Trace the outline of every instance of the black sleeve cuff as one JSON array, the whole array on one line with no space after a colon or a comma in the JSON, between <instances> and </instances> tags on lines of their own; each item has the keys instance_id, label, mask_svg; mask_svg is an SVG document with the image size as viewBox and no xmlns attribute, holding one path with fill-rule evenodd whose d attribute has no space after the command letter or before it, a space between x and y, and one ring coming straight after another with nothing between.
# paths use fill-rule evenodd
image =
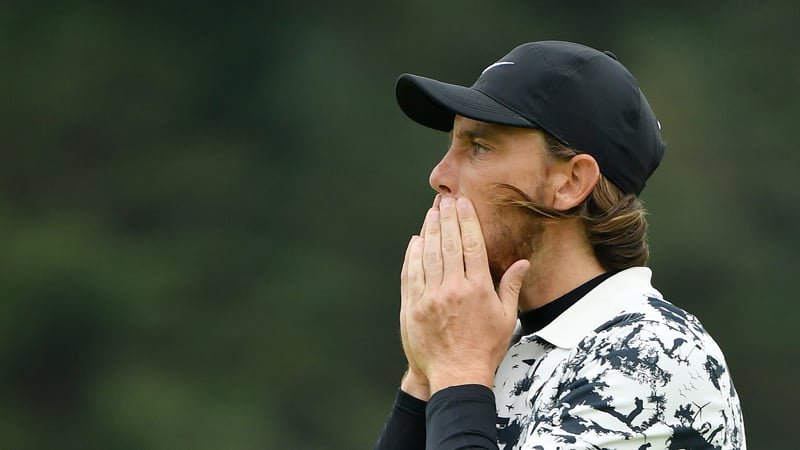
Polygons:
<instances>
[{"instance_id":1,"label":"black sleeve cuff","mask_svg":"<svg viewBox=\"0 0 800 450\"><path fill-rule=\"evenodd\" d=\"M394 403L394 408L399 409L411 415L419 417L424 420L426 410L427 402L419 399L401 390L398 390Z\"/></svg>"},{"instance_id":2,"label":"black sleeve cuff","mask_svg":"<svg viewBox=\"0 0 800 450\"><path fill-rule=\"evenodd\" d=\"M469 449L497 449L497 443L495 399L492 390L483 385L464 385L450 387L437 392L431 397L426 409L427 449L446 450Z\"/></svg>"},{"instance_id":3,"label":"black sleeve cuff","mask_svg":"<svg viewBox=\"0 0 800 450\"><path fill-rule=\"evenodd\" d=\"M398 390L391 413L386 423L382 434L375 446L374 450L424 450L426 437L425 422L425 411L427 403L408 394L401 390Z\"/></svg>"}]
</instances>

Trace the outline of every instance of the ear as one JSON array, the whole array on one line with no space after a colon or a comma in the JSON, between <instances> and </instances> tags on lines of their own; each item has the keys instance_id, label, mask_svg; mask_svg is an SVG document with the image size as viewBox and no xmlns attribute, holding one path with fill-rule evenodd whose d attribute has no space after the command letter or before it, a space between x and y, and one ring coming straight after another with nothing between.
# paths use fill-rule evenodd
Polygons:
<instances>
[{"instance_id":1,"label":"ear","mask_svg":"<svg viewBox=\"0 0 800 450\"><path fill-rule=\"evenodd\" d=\"M587 198L594 188L599 180L600 175L599 166L595 159L591 155L585 154L579 154L574 156L569 160L564 162L559 169L558 185L556 187L553 207L558 210L568 210L580 204Z\"/></svg>"}]
</instances>

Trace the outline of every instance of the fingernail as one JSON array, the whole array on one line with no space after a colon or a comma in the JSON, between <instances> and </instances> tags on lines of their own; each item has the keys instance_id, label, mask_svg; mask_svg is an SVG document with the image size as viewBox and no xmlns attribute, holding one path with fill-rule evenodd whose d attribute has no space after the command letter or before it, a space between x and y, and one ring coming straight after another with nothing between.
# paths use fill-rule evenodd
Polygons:
<instances>
[{"instance_id":1,"label":"fingernail","mask_svg":"<svg viewBox=\"0 0 800 450\"><path fill-rule=\"evenodd\" d=\"M457 200L456 204L459 209L463 209L468 207L469 205L469 200L465 197L459 197Z\"/></svg>"},{"instance_id":2,"label":"fingernail","mask_svg":"<svg viewBox=\"0 0 800 450\"><path fill-rule=\"evenodd\" d=\"M429 218L433 221L438 221L439 219L439 212L437 209L431 208L429 211Z\"/></svg>"},{"instance_id":3,"label":"fingernail","mask_svg":"<svg viewBox=\"0 0 800 450\"><path fill-rule=\"evenodd\" d=\"M450 197L445 197L441 199L440 206L442 208L448 208L453 206L453 199Z\"/></svg>"}]
</instances>

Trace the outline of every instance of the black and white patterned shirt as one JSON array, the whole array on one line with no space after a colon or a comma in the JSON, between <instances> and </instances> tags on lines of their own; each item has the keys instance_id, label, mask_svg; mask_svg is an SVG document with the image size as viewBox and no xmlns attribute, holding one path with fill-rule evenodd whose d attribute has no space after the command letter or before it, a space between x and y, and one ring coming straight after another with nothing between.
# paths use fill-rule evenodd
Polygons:
<instances>
[{"instance_id":1,"label":"black and white patterned shirt","mask_svg":"<svg viewBox=\"0 0 800 450\"><path fill-rule=\"evenodd\" d=\"M650 284L651 272L646 267L626 269L607 278L538 331L516 336L495 376L493 392L484 386L470 385L451 387L435 393L427 404L400 391L385 429L375 448L379 450L448 449L479 448L509 450L582 450L617 449L621 450L692 449L746 450L745 435L739 400L721 350L695 317L667 302Z\"/></svg>"},{"instance_id":2,"label":"black and white patterned shirt","mask_svg":"<svg viewBox=\"0 0 800 450\"><path fill-rule=\"evenodd\" d=\"M494 392L497 412L498 446L503 450L568 449L746 449L744 428L739 401L721 350L695 317L667 302L650 284L651 271L646 268L638 267L625 270L607 279L538 332L524 336L511 346L496 375Z\"/></svg>"}]
</instances>

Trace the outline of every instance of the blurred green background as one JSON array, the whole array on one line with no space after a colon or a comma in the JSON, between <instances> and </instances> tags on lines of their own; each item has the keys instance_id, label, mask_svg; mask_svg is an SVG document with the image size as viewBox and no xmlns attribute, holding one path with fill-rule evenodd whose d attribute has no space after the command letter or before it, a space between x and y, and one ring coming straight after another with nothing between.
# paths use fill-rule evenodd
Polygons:
<instances>
[{"instance_id":1,"label":"blurred green background","mask_svg":"<svg viewBox=\"0 0 800 450\"><path fill-rule=\"evenodd\" d=\"M416 232L432 197L427 175L446 147L446 136L412 124L394 104L393 82L402 71L470 85L482 69L521 42L548 39L571 40L614 51L638 78L662 124L669 152L647 188L655 285L672 301L698 315L725 351L740 395L751 449L793 448L797 422L798 306L791 283L798 281L796 234L800 225L799 145L792 131L800 114L800 39L797 2L647 2L591 2L359 0L343 2L4 2L0 7L0 118L0 449L369 449L380 432L404 366L397 328L399 270L408 237Z\"/></svg>"}]
</instances>

